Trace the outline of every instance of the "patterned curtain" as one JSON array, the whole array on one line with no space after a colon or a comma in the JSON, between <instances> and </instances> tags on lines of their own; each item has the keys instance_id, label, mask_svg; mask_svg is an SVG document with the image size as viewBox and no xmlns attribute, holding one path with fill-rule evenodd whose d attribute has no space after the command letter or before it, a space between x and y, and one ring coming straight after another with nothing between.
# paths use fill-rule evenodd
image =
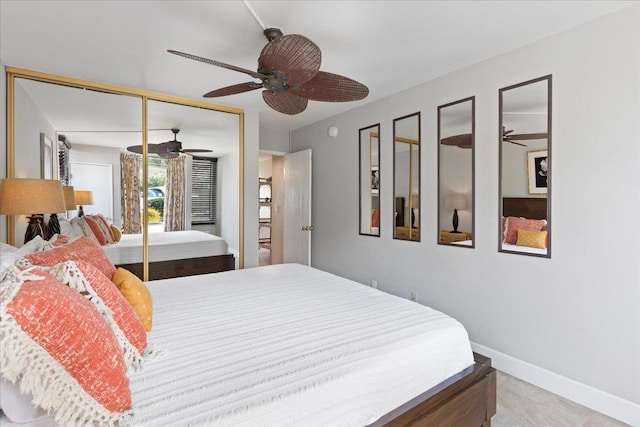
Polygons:
<instances>
[{"instance_id":1,"label":"patterned curtain","mask_svg":"<svg viewBox=\"0 0 640 427\"><path fill-rule=\"evenodd\" d=\"M185 229L185 191L186 155L180 155L179 157L167 160L167 169L166 188L164 212L164 231L180 231Z\"/></svg>"},{"instance_id":2,"label":"patterned curtain","mask_svg":"<svg viewBox=\"0 0 640 427\"><path fill-rule=\"evenodd\" d=\"M121 184L121 209L122 231L125 234L138 234L142 232L141 221L140 186L141 156L133 153L120 153Z\"/></svg>"}]
</instances>

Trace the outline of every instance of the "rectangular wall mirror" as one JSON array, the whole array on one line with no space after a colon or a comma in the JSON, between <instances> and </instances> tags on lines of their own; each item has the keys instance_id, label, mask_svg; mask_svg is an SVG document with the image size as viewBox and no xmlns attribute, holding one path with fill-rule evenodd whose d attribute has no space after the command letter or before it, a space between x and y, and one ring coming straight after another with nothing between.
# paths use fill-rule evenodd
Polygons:
<instances>
[{"instance_id":1,"label":"rectangular wall mirror","mask_svg":"<svg viewBox=\"0 0 640 427\"><path fill-rule=\"evenodd\" d=\"M550 75L499 89L499 131L500 135L499 168L499 251L504 252L551 258L551 165L552 79Z\"/></svg>"},{"instance_id":2,"label":"rectangular wall mirror","mask_svg":"<svg viewBox=\"0 0 640 427\"><path fill-rule=\"evenodd\" d=\"M380 237L380 191L381 187L380 182L380 131L380 125L376 124L359 130L359 191L360 195L359 210L359 234Z\"/></svg>"},{"instance_id":3,"label":"rectangular wall mirror","mask_svg":"<svg viewBox=\"0 0 640 427\"><path fill-rule=\"evenodd\" d=\"M398 118L393 120L394 153L394 238L403 240L420 241L420 169L420 137L421 133L420 112Z\"/></svg>"},{"instance_id":4,"label":"rectangular wall mirror","mask_svg":"<svg viewBox=\"0 0 640 427\"><path fill-rule=\"evenodd\" d=\"M475 140L475 96L443 105L438 107L438 239L439 244L470 248L474 248L474 172Z\"/></svg>"}]
</instances>

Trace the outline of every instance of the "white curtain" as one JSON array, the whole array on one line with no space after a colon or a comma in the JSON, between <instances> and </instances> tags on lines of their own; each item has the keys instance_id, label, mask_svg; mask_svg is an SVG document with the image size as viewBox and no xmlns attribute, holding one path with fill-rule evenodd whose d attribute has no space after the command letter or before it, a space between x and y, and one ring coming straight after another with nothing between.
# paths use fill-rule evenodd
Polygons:
<instances>
[{"instance_id":1,"label":"white curtain","mask_svg":"<svg viewBox=\"0 0 640 427\"><path fill-rule=\"evenodd\" d=\"M164 212L164 231L178 231L185 230L185 192L186 155L181 154L179 157L167 160L167 171L166 188Z\"/></svg>"},{"instance_id":2,"label":"white curtain","mask_svg":"<svg viewBox=\"0 0 640 427\"><path fill-rule=\"evenodd\" d=\"M137 234L142 232L141 221L140 186L141 156L137 154L129 153L120 153L120 159L121 181L121 210L122 232L125 234Z\"/></svg>"}]
</instances>

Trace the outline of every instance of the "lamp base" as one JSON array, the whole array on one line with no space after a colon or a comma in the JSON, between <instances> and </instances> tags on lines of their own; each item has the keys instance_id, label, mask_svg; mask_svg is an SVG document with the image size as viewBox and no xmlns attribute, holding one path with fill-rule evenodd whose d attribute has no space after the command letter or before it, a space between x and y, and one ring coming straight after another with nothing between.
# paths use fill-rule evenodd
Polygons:
<instances>
[{"instance_id":1,"label":"lamp base","mask_svg":"<svg viewBox=\"0 0 640 427\"><path fill-rule=\"evenodd\" d=\"M56 213L52 213L49 217L48 225L47 230L47 239L51 238L52 237L56 234L60 234L61 230L59 221Z\"/></svg>"},{"instance_id":2,"label":"lamp base","mask_svg":"<svg viewBox=\"0 0 640 427\"><path fill-rule=\"evenodd\" d=\"M458 229L459 219L457 211L457 209L454 209L453 218L452 217L453 227L453 231L450 232L452 233L461 233L456 229Z\"/></svg>"},{"instance_id":3,"label":"lamp base","mask_svg":"<svg viewBox=\"0 0 640 427\"><path fill-rule=\"evenodd\" d=\"M84 214L83 207L81 205L79 206L78 215L76 216L80 217L84 216Z\"/></svg>"},{"instance_id":4,"label":"lamp base","mask_svg":"<svg viewBox=\"0 0 640 427\"><path fill-rule=\"evenodd\" d=\"M24 240L24 244L31 240L37 236L44 238L44 233L42 225L42 217L37 215L33 215L29 217L29 223L26 230Z\"/></svg>"}]
</instances>

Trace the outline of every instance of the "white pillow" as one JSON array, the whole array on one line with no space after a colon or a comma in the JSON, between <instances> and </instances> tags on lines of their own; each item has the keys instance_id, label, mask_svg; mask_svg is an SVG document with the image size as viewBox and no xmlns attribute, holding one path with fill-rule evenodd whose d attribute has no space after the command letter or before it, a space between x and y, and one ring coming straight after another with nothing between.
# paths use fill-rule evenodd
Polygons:
<instances>
[{"instance_id":1,"label":"white pillow","mask_svg":"<svg viewBox=\"0 0 640 427\"><path fill-rule=\"evenodd\" d=\"M60 234L64 235L69 236L71 237L73 233L73 227L69 219L61 218L59 219L60 227Z\"/></svg>"},{"instance_id":2,"label":"white pillow","mask_svg":"<svg viewBox=\"0 0 640 427\"><path fill-rule=\"evenodd\" d=\"M85 234L80 223L80 218L78 217L74 217L70 222L70 223L72 227L72 231L67 235L71 238L80 237L80 236L84 236Z\"/></svg>"},{"instance_id":3,"label":"white pillow","mask_svg":"<svg viewBox=\"0 0 640 427\"><path fill-rule=\"evenodd\" d=\"M37 236L19 248L15 248L12 246L3 243L0 249L0 274L5 271L8 267L13 265L21 258L26 255L43 250L45 242L41 236Z\"/></svg>"},{"instance_id":4,"label":"white pillow","mask_svg":"<svg viewBox=\"0 0 640 427\"><path fill-rule=\"evenodd\" d=\"M39 419L48 416L46 412L42 408L34 406L31 402L31 396L26 394L22 394L18 386L13 384L3 378L0 382L0 407L7 418L16 423L28 423Z\"/></svg>"},{"instance_id":5,"label":"white pillow","mask_svg":"<svg viewBox=\"0 0 640 427\"><path fill-rule=\"evenodd\" d=\"M14 252L18 250L18 248L5 243L0 242L0 255Z\"/></svg>"},{"instance_id":6,"label":"white pillow","mask_svg":"<svg viewBox=\"0 0 640 427\"><path fill-rule=\"evenodd\" d=\"M19 248L18 252L19 252L23 255L27 255L33 253L42 251L45 241L39 234Z\"/></svg>"}]
</instances>

